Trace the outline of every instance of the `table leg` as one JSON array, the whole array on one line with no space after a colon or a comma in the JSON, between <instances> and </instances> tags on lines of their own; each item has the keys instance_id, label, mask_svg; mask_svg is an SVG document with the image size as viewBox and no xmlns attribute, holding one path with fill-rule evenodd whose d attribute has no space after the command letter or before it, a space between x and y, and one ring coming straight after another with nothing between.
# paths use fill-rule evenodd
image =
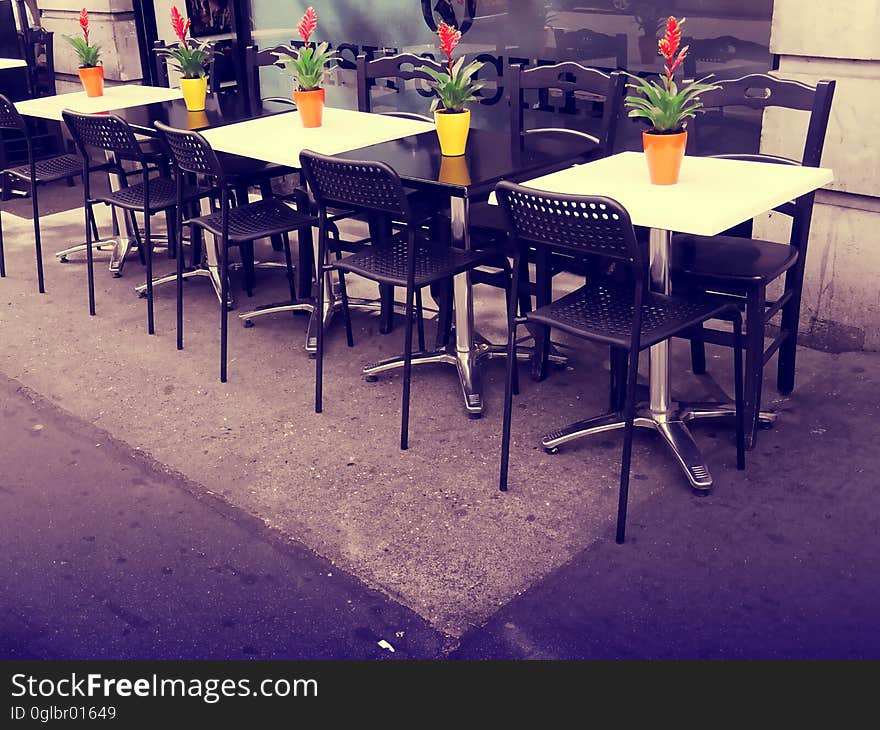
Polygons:
<instances>
[{"instance_id":1,"label":"table leg","mask_svg":"<svg viewBox=\"0 0 880 730\"><path fill-rule=\"evenodd\" d=\"M471 418L478 418L482 415L483 403L479 361L489 354L489 345L476 343L473 322L473 299L469 273L465 273L454 277L453 292L454 339L447 346L433 351L415 353L412 357L412 364L444 363L455 366L459 375L466 411ZM454 197L450 200L451 218L451 232L453 244L465 249L470 248L469 227L469 202L466 198ZM402 367L403 359L398 356L365 366L363 370L365 376L370 380L380 373Z\"/></svg>"},{"instance_id":2,"label":"table leg","mask_svg":"<svg viewBox=\"0 0 880 730\"><path fill-rule=\"evenodd\" d=\"M649 398L647 403L639 405L635 421L637 427L654 429L660 434L673 453L695 491L704 493L712 487L712 476L699 449L686 425L686 421L699 417L703 417L672 400L669 378L669 342L665 341L650 348ZM544 437L542 444L546 450L553 452L561 445L578 438L624 427L622 413L611 413L596 418L578 422L551 433ZM650 271L653 290L667 294L671 292L669 264L672 232L653 228L650 234Z\"/></svg>"},{"instance_id":3,"label":"table leg","mask_svg":"<svg viewBox=\"0 0 880 730\"><path fill-rule=\"evenodd\" d=\"M123 216L124 225L120 225L118 208L111 206L112 225L113 237L108 239L93 240L92 245L93 250L99 251L110 250L109 271L117 278L121 277L127 256L137 244L135 234L127 216ZM61 263L66 263L70 255L85 251L85 244L78 244L54 253ZM123 187L124 181L121 173L111 173L109 177L111 191L117 191ZM167 241L167 237L152 234L151 238L154 246L158 242ZM113 152L106 152L106 160L114 164L118 164Z\"/></svg>"}]
</instances>

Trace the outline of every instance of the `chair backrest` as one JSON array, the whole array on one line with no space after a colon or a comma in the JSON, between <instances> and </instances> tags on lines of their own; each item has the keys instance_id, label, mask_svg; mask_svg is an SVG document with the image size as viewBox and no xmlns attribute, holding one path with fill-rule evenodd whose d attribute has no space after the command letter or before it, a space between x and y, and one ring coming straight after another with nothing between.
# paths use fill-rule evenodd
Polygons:
<instances>
[{"instance_id":1,"label":"chair backrest","mask_svg":"<svg viewBox=\"0 0 880 730\"><path fill-rule=\"evenodd\" d=\"M110 114L87 114L65 109L61 114L81 156L88 161L90 148L114 154L120 159L133 160L144 164L146 160L134 132L127 122L118 116Z\"/></svg>"},{"instance_id":2,"label":"chair backrest","mask_svg":"<svg viewBox=\"0 0 880 730\"><path fill-rule=\"evenodd\" d=\"M16 130L30 140L30 131L25 121L11 100L4 95L0 94L0 129Z\"/></svg>"},{"instance_id":3,"label":"chair backrest","mask_svg":"<svg viewBox=\"0 0 880 730\"><path fill-rule=\"evenodd\" d=\"M701 94L701 101L706 109L725 109L738 106L759 110L775 107L809 112L809 120L801 158L795 159L763 153L730 153L715 155L723 158L814 167L820 166L836 82L832 80L823 80L812 86L796 81L763 74L752 74L734 79L717 81L721 88ZM808 194L774 209L792 218L790 244L798 248L802 255L806 254L815 192ZM725 233L741 236L751 237L751 220ZM694 126L698 134L702 123L699 117Z\"/></svg>"},{"instance_id":4,"label":"chair backrest","mask_svg":"<svg viewBox=\"0 0 880 730\"><path fill-rule=\"evenodd\" d=\"M794 160L766 155L747 155L748 159L766 159L773 162L785 162L815 167L820 165L836 82L832 80L823 80L812 86L798 81L780 78L766 74L752 74L734 79L712 79L720 88L701 94L700 99L705 109L723 109L740 106L758 110L776 107L809 112L810 118L801 160ZM699 120L694 124L699 129Z\"/></svg>"},{"instance_id":5,"label":"chair backrest","mask_svg":"<svg viewBox=\"0 0 880 730\"><path fill-rule=\"evenodd\" d=\"M281 52L290 52L290 46L284 45L278 45L260 50L256 45L249 45L245 47L244 59L245 75L251 109L258 109L262 99L260 77L260 68L278 65L279 61L275 54Z\"/></svg>"},{"instance_id":6,"label":"chair backrest","mask_svg":"<svg viewBox=\"0 0 880 730\"><path fill-rule=\"evenodd\" d=\"M590 29L584 28L579 30L569 31L557 28L554 32L558 57L581 61L608 58L614 58L617 69L626 69L628 61L627 36L624 32L613 35L600 33Z\"/></svg>"},{"instance_id":7,"label":"chair backrest","mask_svg":"<svg viewBox=\"0 0 880 730\"><path fill-rule=\"evenodd\" d=\"M182 130L171 127L160 122L155 122L154 126L162 135L176 167L182 172L207 175L219 179L224 177L223 168L215 152L208 141L198 131Z\"/></svg>"},{"instance_id":8,"label":"chair backrest","mask_svg":"<svg viewBox=\"0 0 880 730\"><path fill-rule=\"evenodd\" d=\"M375 211L393 215L405 223L410 223L412 218L410 206L399 176L390 166L382 162L346 160L319 154L305 149L300 156L302 170L320 211L324 216L329 206Z\"/></svg>"},{"instance_id":9,"label":"chair backrest","mask_svg":"<svg viewBox=\"0 0 880 730\"><path fill-rule=\"evenodd\" d=\"M54 59L54 32L41 28L27 28L19 33L19 39L24 59L27 63L30 93L33 98L56 94Z\"/></svg>"},{"instance_id":10,"label":"chair backrest","mask_svg":"<svg viewBox=\"0 0 880 730\"><path fill-rule=\"evenodd\" d=\"M565 62L556 64L525 69L518 65L510 67L509 80L511 107L511 132L515 139L518 135L539 133L552 130L545 128L524 130L524 109L526 104L525 91L557 89L564 94L585 93L600 98L604 103L602 117L597 135L571 129L553 129L554 132L566 132L588 138L608 154L613 150L616 126L624 96L625 76L617 71L608 73L573 62Z\"/></svg>"},{"instance_id":11,"label":"chair backrest","mask_svg":"<svg viewBox=\"0 0 880 730\"><path fill-rule=\"evenodd\" d=\"M543 247L580 257L599 257L625 263L631 266L640 281L645 274L643 254L627 210L615 200L600 196L557 194L505 181L501 181L496 188L497 201L504 211L510 233L514 240L539 248Z\"/></svg>"},{"instance_id":12,"label":"chair backrest","mask_svg":"<svg viewBox=\"0 0 880 730\"><path fill-rule=\"evenodd\" d=\"M422 69L426 67L443 72L445 65L437 61L410 53L402 53L396 55L377 58L369 61L366 54L359 55L357 59L357 82L358 110L362 112L372 112L372 102L370 90L377 79L389 79L403 81L415 80L430 81L434 79Z\"/></svg>"}]
</instances>

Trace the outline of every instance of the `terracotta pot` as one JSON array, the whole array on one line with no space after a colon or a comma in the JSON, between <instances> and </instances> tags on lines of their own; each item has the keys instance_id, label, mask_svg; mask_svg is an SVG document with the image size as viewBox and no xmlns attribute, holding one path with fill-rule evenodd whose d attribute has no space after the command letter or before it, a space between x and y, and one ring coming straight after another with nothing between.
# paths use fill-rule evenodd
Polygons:
<instances>
[{"instance_id":1,"label":"terracotta pot","mask_svg":"<svg viewBox=\"0 0 880 730\"><path fill-rule=\"evenodd\" d=\"M191 112L204 111L206 106L207 85L208 81L206 77L193 79L185 78L180 79L180 85L184 98L187 110Z\"/></svg>"},{"instance_id":2,"label":"terracotta pot","mask_svg":"<svg viewBox=\"0 0 880 730\"><path fill-rule=\"evenodd\" d=\"M322 125L323 110L325 102L325 90L323 88L307 91L294 91L294 98L302 123L305 128L316 128Z\"/></svg>"},{"instance_id":3,"label":"terracotta pot","mask_svg":"<svg viewBox=\"0 0 880 730\"><path fill-rule=\"evenodd\" d=\"M677 184L682 161L685 151L687 139L687 131L675 134L658 134L645 131L643 135L643 144L651 182L656 185L668 185Z\"/></svg>"},{"instance_id":4,"label":"terracotta pot","mask_svg":"<svg viewBox=\"0 0 880 730\"><path fill-rule=\"evenodd\" d=\"M78 75L84 88L85 92L88 97L99 97L103 96L104 82L104 71L102 65L91 67L82 67L78 69Z\"/></svg>"},{"instance_id":5,"label":"terracotta pot","mask_svg":"<svg viewBox=\"0 0 880 730\"><path fill-rule=\"evenodd\" d=\"M465 110L461 112L453 113L435 111L434 116L442 156L459 156L464 155L470 127L470 110Z\"/></svg>"}]
</instances>

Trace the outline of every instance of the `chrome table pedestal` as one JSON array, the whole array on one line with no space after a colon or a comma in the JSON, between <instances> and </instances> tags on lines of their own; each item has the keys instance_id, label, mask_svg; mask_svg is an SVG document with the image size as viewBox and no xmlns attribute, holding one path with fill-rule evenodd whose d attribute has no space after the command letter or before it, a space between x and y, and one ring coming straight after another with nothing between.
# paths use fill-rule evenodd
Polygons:
<instances>
[{"instance_id":1,"label":"chrome table pedestal","mask_svg":"<svg viewBox=\"0 0 880 730\"><path fill-rule=\"evenodd\" d=\"M472 286L469 272L454 276L453 292L454 330L452 340L448 345L428 352L413 353L412 366L440 363L455 366L458 373L466 410L470 418L480 418L483 410L482 386L479 365L482 360L506 357L506 346L491 344L474 331ZM450 201L452 243L466 250L470 248L469 223L469 202L467 198L452 197ZM365 366L362 373L370 380L380 373L403 367L403 357L395 357ZM518 347L517 358L528 361L532 356L532 348ZM563 364L567 361L565 357L553 352L549 361L555 364Z\"/></svg>"},{"instance_id":2,"label":"chrome table pedestal","mask_svg":"<svg viewBox=\"0 0 880 730\"><path fill-rule=\"evenodd\" d=\"M649 400L638 406L635 421L635 427L654 429L663 437L696 492L705 493L711 488L713 480L709 469L687 426L689 421L707 418L733 417L735 410L724 404L690 404L674 402L671 397L669 373L669 340L650 347ZM543 447L552 453L561 445L581 437L624 428L623 413L615 412L575 423L546 435L542 440ZM650 269L653 289L666 295L671 293L669 266L672 232L660 229L650 229ZM762 420L772 422L773 414L762 414Z\"/></svg>"}]
</instances>

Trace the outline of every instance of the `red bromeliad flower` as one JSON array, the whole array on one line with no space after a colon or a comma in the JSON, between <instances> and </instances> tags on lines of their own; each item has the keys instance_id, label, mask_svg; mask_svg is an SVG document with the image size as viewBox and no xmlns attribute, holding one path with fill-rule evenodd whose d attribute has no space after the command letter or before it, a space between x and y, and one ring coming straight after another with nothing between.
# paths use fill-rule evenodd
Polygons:
<instances>
[{"instance_id":1,"label":"red bromeliad flower","mask_svg":"<svg viewBox=\"0 0 880 730\"><path fill-rule=\"evenodd\" d=\"M679 52L679 47L681 40L681 28L686 19L678 20L670 15L667 22L665 36L658 41L658 51L665 59L666 86L668 91L671 86L674 72L686 58L689 46L684 46Z\"/></svg>"},{"instance_id":2,"label":"red bromeliad flower","mask_svg":"<svg viewBox=\"0 0 880 730\"><path fill-rule=\"evenodd\" d=\"M89 22L87 9L84 6L81 11L79 19L79 23L83 31L84 38L87 45L89 41Z\"/></svg>"},{"instance_id":3,"label":"red bromeliad flower","mask_svg":"<svg viewBox=\"0 0 880 730\"><path fill-rule=\"evenodd\" d=\"M444 22L440 22L437 32L440 39L440 48L444 53L451 65L452 59L452 53L459 43L463 34L458 30Z\"/></svg>"},{"instance_id":4,"label":"red bromeliad flower","mask_svg":"<svg viewBox=\"0 0 880 730\"><path fill-rule=\"evenodd\" d=\"M186 37L192 21L188 18L184 19L181 15L176 6L173 6L171 10L171 17L172 27L176 35L183 44L186 44Z\"/></svg>"},{"instance_id":5,"label":"red bromeliad flower","mask_svg":"<svg viewBox=\"0 0 880 730\"><path fill-rule=\"evenodd\" d=\"M297 27L299 34L303 41L307 44L310 42L310 38L317 26L317 14L313 7L309 6L306 11Z\"/></svg>"}]
</instances>

